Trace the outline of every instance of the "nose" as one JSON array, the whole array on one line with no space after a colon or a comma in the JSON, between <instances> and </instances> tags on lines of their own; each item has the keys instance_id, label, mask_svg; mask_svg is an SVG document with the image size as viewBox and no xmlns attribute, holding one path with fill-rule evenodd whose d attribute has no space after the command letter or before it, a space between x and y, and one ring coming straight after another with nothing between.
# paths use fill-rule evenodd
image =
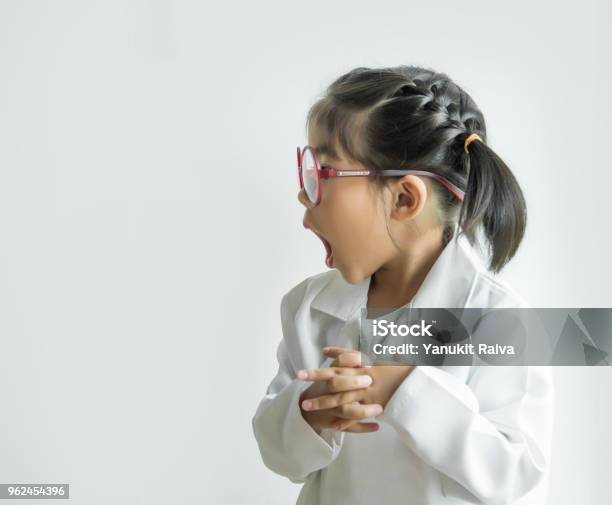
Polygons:
<instances>
[{"instance_id":1,"label":"nose","mask_svg":"<svg viewBox=\"0 0 612 505\"><path fill-rule=\"evenodd\" d=\"M302 205L308 209L310 209L314 207L314 205L307 197L304 189L301 189L298 194L298 200Z\"/></svg>"}]
</instances>

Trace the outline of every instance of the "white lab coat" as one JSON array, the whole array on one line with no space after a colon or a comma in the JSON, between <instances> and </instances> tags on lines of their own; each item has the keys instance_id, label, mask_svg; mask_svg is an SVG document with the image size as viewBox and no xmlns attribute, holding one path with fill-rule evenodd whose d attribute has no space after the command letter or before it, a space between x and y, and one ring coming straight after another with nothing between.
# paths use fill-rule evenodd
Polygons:
<instances>
[{"instance_id":1,"label":"white lab coat","mask_svg":"<svg viewBox=\"0 0 612 505\"><path fill-rule=\"evenodd\" d=\"M358 348L360 309L366 306L370 277L357 284L348 284L335 269L308 278L289 291L282 299L281 312L283 335L277 350L279 368L251 422L264 464L273 471L303 485L297 505L422 504L492 504L543 505L547 503L548 479L554 403L553 381L550 366L417 366L399 387L380 416L367 419L380 421L379 431L370 433L334 432L327 428L318 435L302 417L299 405L299 395L313 383L295 379L297 370L329 366L332 360L320 352L325 345ZM412 307L424 308L487 307L527 307L525 300L489 272L480 254L462 234L451 241L436 261L411 303Z\"/></svg>"}]
</instances>

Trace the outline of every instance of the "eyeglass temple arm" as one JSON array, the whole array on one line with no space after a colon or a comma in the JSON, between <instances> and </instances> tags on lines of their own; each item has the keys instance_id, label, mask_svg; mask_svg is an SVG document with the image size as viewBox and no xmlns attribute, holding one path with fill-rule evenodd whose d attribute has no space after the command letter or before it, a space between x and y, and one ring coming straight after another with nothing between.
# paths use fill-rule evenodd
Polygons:
<instances>
[{"instance_id":1,"label":"eyeglass temple arm","mask_svg":"<svg viewBox=\"0 0 612 505\"><path fill-rule=\"evenodd\" d=\"M453 195L461 201L463 201L466 193L454 184L444 177L427 171L415 170L384 170L380 171L381 175L391 176L412 175L419 175L432 178L436 180L446 187Z\"/></svg>"},{"instance_id":2,"label":"eyeglass temple arm","mask_svg":"<svg viewBox=\"0 0 612 505\"><path fill-rule=\"evenodd\" d=\"M445 178L427 171L415 170L384 170L379 172L379 175L388 176L419 175L432 178L436 180L446 187L455 197L461 201L464 200L465 193L454 184ZM333 169L329 169L320 171L321 178L355 176L361 176L370 175L371 171L369 170L351 170L337 171Z\"/></svg>"}]
</instances>

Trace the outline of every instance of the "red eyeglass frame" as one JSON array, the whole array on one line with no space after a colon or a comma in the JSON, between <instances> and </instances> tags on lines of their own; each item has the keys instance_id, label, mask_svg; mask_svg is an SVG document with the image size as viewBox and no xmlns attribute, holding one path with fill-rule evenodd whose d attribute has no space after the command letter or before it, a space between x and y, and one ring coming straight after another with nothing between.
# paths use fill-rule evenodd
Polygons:
<instances>
[{"instance_id":1,"label":"red eyeglass frame","mask_svg":"<svg viewBox=\"0 0 612 505\"><path fill-rule=\"evenodd\" d=\"M317 196L314 203L307 192L305 191L307 197L315 206L319 204L321 199L321 187L320 180L336 177L343 177L366 176L370 175L375 171L369 170L346 170L338 171L334 169L321 169L315 149L308 145L303 148L297 147L297 158L300 189L304 189L304 185L302 171L302 163L304 154L307 149L311 151L315 163L316 181L316 190ZM432 178L444 186L459 200L463 203L465 192L450 181L444 177L429 171L419 170L383 170L377 172L378 175L389 176L418 175Z\"/></svg>"}]
</instances>

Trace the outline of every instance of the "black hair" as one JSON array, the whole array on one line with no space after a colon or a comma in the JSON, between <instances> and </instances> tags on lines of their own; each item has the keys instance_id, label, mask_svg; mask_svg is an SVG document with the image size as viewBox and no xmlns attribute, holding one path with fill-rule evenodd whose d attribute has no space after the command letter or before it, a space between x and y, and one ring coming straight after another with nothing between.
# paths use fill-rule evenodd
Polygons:
<instances>
[{"instance_id":1,"label":"black hair","mask_svg":"<svg viewBox=\"0 0 612 505\"><path fill-rule=\"evenodd\" d=\"M451 238L457 224L472 244L477 241L479 231L483 231L490 253L490 269L498 273L515 254L523 238L527 221L526 203L521 188L508 166L487 144L486 126L483 115L473 99L446 74L414 65L374 69L361 67L351 70L335 80L308 111L307 130L315 126L323 135L339 145L349 157L376 172L387 169L414 169L427 170L443 176L465 191L463 204L441 185L432 185L440 203L439 213L444 229L445 243ZM467 154L464 149L465 139L474 132L482 139L470 142ZM385 178L374 176L382 185Z\"/></svg>"}]
</instances>

